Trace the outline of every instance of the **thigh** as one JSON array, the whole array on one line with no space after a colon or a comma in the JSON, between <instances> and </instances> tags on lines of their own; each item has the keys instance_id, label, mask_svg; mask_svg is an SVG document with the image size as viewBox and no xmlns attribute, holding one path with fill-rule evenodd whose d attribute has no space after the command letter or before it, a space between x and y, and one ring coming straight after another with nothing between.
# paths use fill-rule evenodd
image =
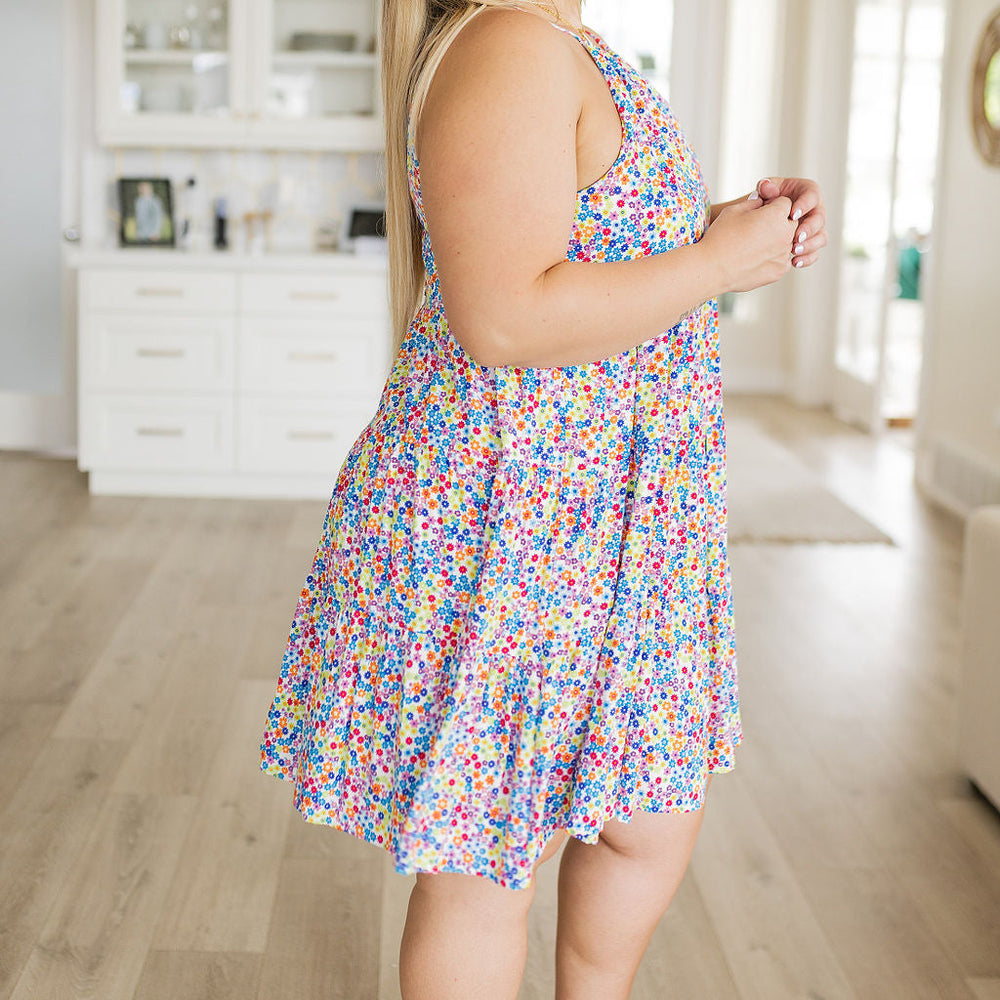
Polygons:
<instances>
[{"instance_id":1,"label":"thigh","mask_svg":"<svg viewBox=\"0 0 1000 1000\"><path fill-rule=\"evenodd\" d=\"M694 846L704 815L704 803L702 808L685 812L648 812L640 810L633 812L630 822L611 820L606 822L600 834L600 839L615 852L647 863L653 867L675 868L679 865L685 866ZM711 780L710 774L706 786L706 792Z\"/></svg>"},{"instance_id":2,"label":"thigh","mask_svg":"<svg viewBox=\"0 0 1000 1000\"><path fill-rule=\"evenodd\" d=\"M568 834L567 829L557 829L549 839L543 852L540 856L536 866L540 865L554 856L565 841Z\"/></svg>"},{"instance_id":3,"label":"thigh","mask_svg":"<svg viewBox=\"0 0 1000 1000\"><path fill-rule=\"evenodd\" d=\"M418 872L411 898L416 894L441 906L454 906L512 916L523 915L530 906L534 895L534 886L533 882L523 889L504 888L483 875L452 872L436 873Z\"/></svg>"}]
</instances>

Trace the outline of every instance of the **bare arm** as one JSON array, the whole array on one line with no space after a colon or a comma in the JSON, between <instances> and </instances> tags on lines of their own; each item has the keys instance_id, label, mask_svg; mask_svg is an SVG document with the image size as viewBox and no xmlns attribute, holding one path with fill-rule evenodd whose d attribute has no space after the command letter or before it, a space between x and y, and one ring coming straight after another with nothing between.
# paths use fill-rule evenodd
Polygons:
<instances>
[{"instance_id":1,"label":"bare arm","mask_svg":"<svg viewBox=\"0 0 1000 1000\"><path fill-rule=\"evenodd\" d=\"M714 253L700 243L681 246L661 254L624 262L569 262L564 259L576 207L576 125L582 109L578 64L567 46L579 44L536 17L518 11L486 11L465 27L446 54L432 82L418 131L423 201L439 271L442 295L453 335L479 364L539 367L585 363L623 352L671 328L684 314L726 288L726 277Z\"/></svg>"}]
</instances>

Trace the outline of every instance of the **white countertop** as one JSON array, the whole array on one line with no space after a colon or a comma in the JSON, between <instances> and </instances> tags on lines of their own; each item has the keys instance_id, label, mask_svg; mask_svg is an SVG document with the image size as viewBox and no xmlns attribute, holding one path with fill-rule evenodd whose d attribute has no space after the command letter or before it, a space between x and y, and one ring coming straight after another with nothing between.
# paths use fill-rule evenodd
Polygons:
<instances>
[{"instance_id":1,"label":"white countertop","mask_svg":"<svg viewBox=\"0 0 1000 1000\"><path fill-rule=\"evenodd\" d=\"M157 267L204 271L214 269L256 271L347 271L384 273L388 267L388 256L336 252L251 254L232 250L195 252L176 248L144 247L119 248L111 247L88 247L80 245L65 247L65 260L68 265L75 268L84 267L144 268Z\"/></svg>"}]
</instances>

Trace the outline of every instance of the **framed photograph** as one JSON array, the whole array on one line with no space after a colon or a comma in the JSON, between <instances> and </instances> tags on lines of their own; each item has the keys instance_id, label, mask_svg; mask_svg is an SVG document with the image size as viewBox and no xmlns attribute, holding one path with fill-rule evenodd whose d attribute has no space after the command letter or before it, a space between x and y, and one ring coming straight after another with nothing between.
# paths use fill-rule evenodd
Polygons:
<instances>
[{"instance_id":1,"label":"framed photograph","mask_svg":"<svg viewBox=\"0 0 1000 1000\"><path fill-rule=\"evenodd\" d=\"M171 181L167 178L122 178L117 181L120 218L120 246L156 246L175 247L175 231Z\"/></svg>"}]
</instances>

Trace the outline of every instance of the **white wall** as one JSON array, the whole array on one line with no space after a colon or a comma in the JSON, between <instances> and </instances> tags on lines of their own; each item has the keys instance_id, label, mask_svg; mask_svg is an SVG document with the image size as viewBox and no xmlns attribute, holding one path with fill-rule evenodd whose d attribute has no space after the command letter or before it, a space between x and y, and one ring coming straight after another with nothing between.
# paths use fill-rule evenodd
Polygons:
<instances>
[{"instance_id":1,"label":"white wall","mask_svg":"<svg viewBox=\"0 0 1000 1000\"><path fill-rule=\"evenodd\" d=\"M934 243L928 276L927 335L918 436L920 481L936 493L943 485L936 482L931 455L941 442L1000 478L1000 309L997 298L997 279L1000 262L997 240L1000 229L1000 167L987 165L978 152L972 130L970 108L971 73L980 36L989 16L998 9L996 0L958 0L952 3L952 19L943 77L945 82L939 193L935 208Z\"/></svg>"},{"instance_id":2,"label":"white wall","mask_svg":"<svg viewBox=\"0 0 1000 1000\"><path fill-rule=\"evenodd\" d=\"M30 4L11 4L5 11L4 30L0 35L0 93L17 96L0 101L0 134L4 139L4 152L0 159L0 220L0 301L4 303L0 319L0 388L25 392L59 392L63 378L60 299L51 286L59 281L61 106L62 54L62 0L35 0Z\"/></svg>"}]
</instances>

